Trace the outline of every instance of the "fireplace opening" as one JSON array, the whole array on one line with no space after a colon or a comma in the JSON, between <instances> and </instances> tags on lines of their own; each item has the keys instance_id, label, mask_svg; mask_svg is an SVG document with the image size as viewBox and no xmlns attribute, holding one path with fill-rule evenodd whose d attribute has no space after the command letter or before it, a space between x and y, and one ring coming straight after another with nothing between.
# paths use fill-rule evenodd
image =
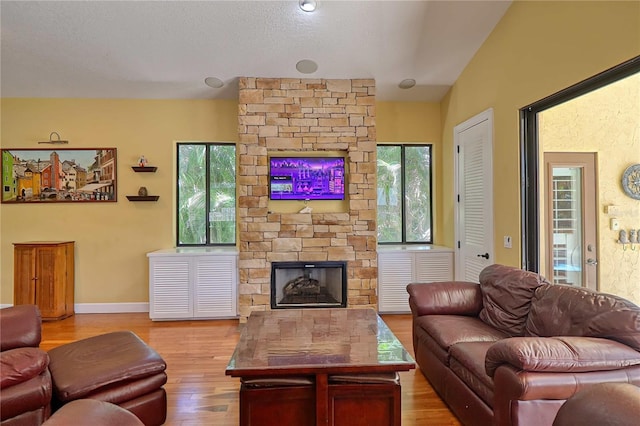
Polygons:
<instances>
[{"instance_id":1,"label":"fireplace opening","mask_svg":"<svg viewBox=\"0 0 640 426\"><path fill-rule=\"evenodd\" d=\"M271 269L271 309L286 308L341 307L346 307L347 295L347 273L346 268L347 262L331 261L327 262L272 262Z\"/></svg>"}]
</instances>

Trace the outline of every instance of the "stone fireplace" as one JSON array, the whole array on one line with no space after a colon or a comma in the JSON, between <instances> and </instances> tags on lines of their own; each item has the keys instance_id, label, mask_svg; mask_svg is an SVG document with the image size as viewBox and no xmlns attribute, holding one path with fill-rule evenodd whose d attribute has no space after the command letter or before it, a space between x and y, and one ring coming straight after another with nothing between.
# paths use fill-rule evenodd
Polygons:
<instances>
[{"instance_id":1,"label":"stone fireplace","mask_svg":"<svg viewBox=\"0 0 640 426\"><path fill-rule=\"evenodd\" d=\"M239 165L237 174L239 234L239 313L243 322L252 311L271 309L271 262L317 262L332 261L347 262L346 306L377 307L376 193L375 81L370 79L337 80L309 79L241 78L239 82L239 136L238 145ZM344 154L348 166L346 200L343 207L331 210L316 208L310 213L288 212L280 202L269 201L268 157L282 153L318 154L324 152ZM314 201L312 207L323 207L323 201Z\"/></svg>"},{"instance_id":2,"label":"stone fireplace","mask_svg":"<svg viewBox=\"0 0 640 426\"><path fill-rule=\"evenodd\" d=\"M334 262L271 262L271 297L271 309L290 308L335 307L346 307L347 299L347 262L332 261Z\"/></svg>"}]
</instances>

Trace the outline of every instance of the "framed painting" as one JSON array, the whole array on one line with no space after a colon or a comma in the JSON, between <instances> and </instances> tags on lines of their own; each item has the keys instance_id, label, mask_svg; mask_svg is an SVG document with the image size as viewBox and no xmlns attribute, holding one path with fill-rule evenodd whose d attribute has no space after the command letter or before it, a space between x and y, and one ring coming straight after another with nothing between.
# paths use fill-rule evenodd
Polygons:
<instances>
[{"instance_id":1,"label":"framed painting","mask_svg":"<svg viewBox=\"0 0 640 426\"><path fill-rule=\"evenodd\" d=\"M2 203L40 203L63 202L117 202L117 148L85 148L75 149L59 148L57 149L2 149L1 175L2 187Z\"/></svg>"}]
</instances>

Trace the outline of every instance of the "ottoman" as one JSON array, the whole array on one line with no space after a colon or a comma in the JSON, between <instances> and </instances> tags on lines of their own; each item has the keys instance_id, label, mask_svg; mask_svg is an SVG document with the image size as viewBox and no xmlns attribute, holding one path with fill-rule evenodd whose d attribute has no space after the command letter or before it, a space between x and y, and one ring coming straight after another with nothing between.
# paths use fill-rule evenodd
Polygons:
<instances>
[{"instance_id":1,"label":"ottoman","mask_svg":"<svg viewBox=\"0 0 640 426\"><path fill-rule=\"evenodd\" d=\"M329 383L329 408L330 416L334 419L333 426L401 426L401 390L399 373L394 373L344 374L329 375L328 379Z\"/></svg>"},{"instance_id":2,"label":"ottoman","mask_svg":"<svg viewBox=\"0 0 640 426\"><path fill-rule=\"evenodd\" d=\"M134 414L114 404L93 399L81 399L66 404L51 417L43 423L43 426L67 426L77 424L81 421L87 424L91 424L103 426L142 426L143 424Z\"/></svg>"},{"instance_id":3,"label":"ottoman","mask_svg":"<svg viewBox=\"0 0 640 426\"><path fill-rule=\"evenodd\" d=\"M157 353L132 332L120 331L96 336L60 346L49 351L50 362L49 367L53 384L53 410L71 401L87 398L113 403L133 413L147 426L162 425L166 419L166 393L162 386L167 382L166 363Z\"/></svg>"}]
</instances>

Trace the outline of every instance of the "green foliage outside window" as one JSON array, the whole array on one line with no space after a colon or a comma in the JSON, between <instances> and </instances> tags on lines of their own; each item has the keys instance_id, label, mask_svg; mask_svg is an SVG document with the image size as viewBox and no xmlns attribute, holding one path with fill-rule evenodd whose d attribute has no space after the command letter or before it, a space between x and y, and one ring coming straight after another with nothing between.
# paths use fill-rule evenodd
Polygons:
<instances>
[{"instance_id":1,"label":"green foliage outside window","mask_svg":"<svg viewBox=\"0 0 640 426\"><path fill-rule=\"evenodd\" d=\"M178 195L177 199L178 233L178 245L201 245L234 244L236 232L236 217L235 213L236 193L235 185L236 161L235 145L229 144L186 144L178 144Z\"/></svg>"},{"instance_id":2,"label":"green foliage outside window","mask_svg":"<svg viewBox=\"0 0 640 426\"><path fill-rule=\"evenodd\" d=\"M378 242L383 243L432 243L431 188L431 145L379 145L377 149L377 172Z\"/></svg>"}]
</instances>

